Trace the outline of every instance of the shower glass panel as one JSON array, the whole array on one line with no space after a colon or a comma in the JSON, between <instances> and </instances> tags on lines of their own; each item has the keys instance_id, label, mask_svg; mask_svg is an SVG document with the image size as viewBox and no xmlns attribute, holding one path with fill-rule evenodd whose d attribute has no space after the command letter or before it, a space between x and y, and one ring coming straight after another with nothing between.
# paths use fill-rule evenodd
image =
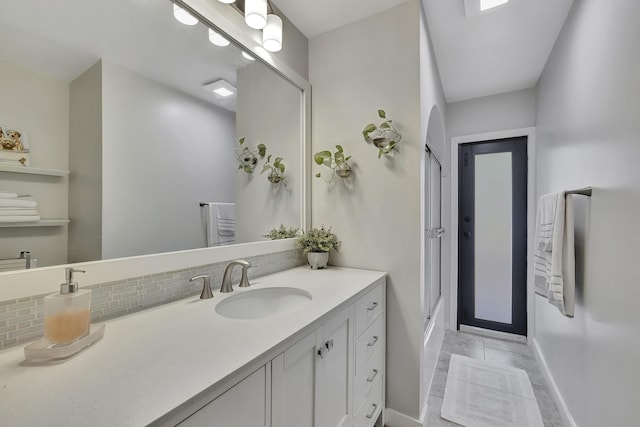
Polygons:
<instances>
[{"instance_id":1,"label":"shower glass panel","mask_svg":"<svg viewBox=\"0 0 640 427\"><path fill-rule=\"evenodd\" d=\"M512 167L512 152L481 154L475 156L475 277L475 318L508 324L512 324Z\"/></svg>"}]
</instances>

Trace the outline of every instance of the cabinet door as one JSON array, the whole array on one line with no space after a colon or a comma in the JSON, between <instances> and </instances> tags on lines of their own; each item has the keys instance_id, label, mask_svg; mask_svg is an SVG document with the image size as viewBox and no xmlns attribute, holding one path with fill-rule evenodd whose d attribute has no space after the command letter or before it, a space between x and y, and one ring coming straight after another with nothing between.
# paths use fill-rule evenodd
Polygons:
<instances>
[{"instance_id":1,"label":"cabinet door","mask_svg":"<svg viewBox=\"0 0 640 427\"><path fill-rule=\"evenodd\" d=\"M322 339L321 335L319 331L311 333L274 359L272 361L272 427L310 427L319 426L315 422L314 416L315 412L315 400L316 368L319 357L317 353L317 340Z\"/></svg>"},{"instance_id":2,"label":"cabinet door","mask_svg":"<svg viewBox=\"0 0 640 427\"><path fill-rule=\"evenodd\" d=\"M352 322L354 310L350 307L336 316L323 326L323 343L326 353L318 362L316 389L316 418L318 427L344 427L351 425L352 409L352 383L351 379L353 354L353 326Z\"/></svg>"},{"instance_id":3,"label":"cabinet door","mask_svg":"<svg viewBox=\"0 0 640 427\"><path fill-rule=\"evenodd\" d=\"M267 426L266 403L266 370L264 366L259 369L179 424L182 427L202 427L206 426L217 427L228 426L257 427L263 427Z\"/></svg>"}]
</instances>

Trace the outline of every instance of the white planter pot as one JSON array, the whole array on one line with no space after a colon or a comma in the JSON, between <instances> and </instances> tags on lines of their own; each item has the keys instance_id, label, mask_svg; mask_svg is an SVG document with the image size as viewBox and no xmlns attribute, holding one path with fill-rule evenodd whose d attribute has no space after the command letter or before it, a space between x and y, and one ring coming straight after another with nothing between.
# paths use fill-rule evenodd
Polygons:
<instances>
[{"instance_id":1,"label":"white planter pot","mask_svg":"<svg viewBox=\"0 0 640 427\"><path fill-rule=\"evenodd\" d=\"M316 270L317 269L322 269L326 267L328 262L329 254L328 252L308 252L307 254L308 258L308 262L312 269Z\"/></svg>"}]
</instances>

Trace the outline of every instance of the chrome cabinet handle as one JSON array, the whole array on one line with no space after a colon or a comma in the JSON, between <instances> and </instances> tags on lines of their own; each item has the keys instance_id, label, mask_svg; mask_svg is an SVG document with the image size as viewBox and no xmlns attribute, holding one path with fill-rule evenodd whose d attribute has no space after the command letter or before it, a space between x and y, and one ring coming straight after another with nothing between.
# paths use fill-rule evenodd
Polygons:
<instances>
[{"instance_id":1,"label":"chrome cabinet handle","mask_svg":"<svg viewBox=\"0 0 640 427\"><path fill-rule=\"evenodd\" d=\"M378 303L377 302L373 302L370 306L367 307L367 310L370 311L374 310L378 305Z\"/></svg>"},{"instance_id":2,"label":"chrome cabinet handle","mask_svg":"<svg viewBox=\"0 0 640 427\"><path fill-rule=\"evenodd\" d=\"M323 359L326 355L328 351L326 347L322 347L317 350L317 355L321 358L319 359Z\"/></svg>"},{"instance_id":3,"label":"chrome cabinet handle","mask_svg":"<svg viewBox=\"0 0 640 427\"><path fill-rule=\"evenodd\" d=\"M372 404L372 409L369 414L366 415L366 418L371 419L376 412L377 410L378 405L376 404Z\"/></svg>"},{"instance_id":4,"label":"chrome cabinet handle","mask_svg":"<svg viewBox=\"0 0 640 427\"><path fill-rule=\"evenodd\" d=\"M334 345L333 340L334 339L331 339L325 342L325 346L328 351L330 351L332 350Z\"/></svg>"},{"instance_id":5,"label":"chrome cabinet handle","mask_svg":"<svg viewBox=\"0 0 640 427\"><path fill-rule=\"evenodd\" d=\"M372 374L367 378L366 379L367 382L373 382L375 378L376 378L379 372L377 369L373 369L372 372Z\"/></svg>"},{"instance_id":6,"label":"chrome cabinet handle","mask_svg":"<svg viewBox=\"0 0 640 427\"><path fill-rule=\"evenodd\" d=\"M378 342L379 338L378 336L374 336L372 341L368 343L367 342L367 346L372 347Z\"/></svg>"}]
</instances>

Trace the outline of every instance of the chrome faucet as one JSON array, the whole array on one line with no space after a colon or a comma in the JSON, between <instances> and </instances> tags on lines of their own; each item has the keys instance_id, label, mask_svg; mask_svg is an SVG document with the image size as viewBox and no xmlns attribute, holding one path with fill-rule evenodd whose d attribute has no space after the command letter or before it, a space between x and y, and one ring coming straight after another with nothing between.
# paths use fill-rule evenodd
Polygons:
<instances>
[{"instance_id":1,"label":"chrome faucet","mask_svg":"<svg viewBox=\"0 0 640 427\"><path fill-rule=\"evenodd\" d=\"M249 287L250 285L247 272L251 265L248 261L239 259L241 260L235 260L230 262L225 269L224 273L221 287L219 292L226 293L233 291L231 280L231 276L233 268L237 265L242 266L242 274L240 282L238 287Z\"/></svg>"},{"instance_id":2,"label":"chrome faucet","mask_svg":"<svg viewBox=\"0 0 640 427\"><path fill-rule=\"evenodd\" d=\"M203 288L200 297L200 299L208 299L213 298L213 296L210 285L210 276L208 275L201 275L199 276L193 277L188 280L191 282L199 279L203 279Z\"/></svg>"}]
</instances>

